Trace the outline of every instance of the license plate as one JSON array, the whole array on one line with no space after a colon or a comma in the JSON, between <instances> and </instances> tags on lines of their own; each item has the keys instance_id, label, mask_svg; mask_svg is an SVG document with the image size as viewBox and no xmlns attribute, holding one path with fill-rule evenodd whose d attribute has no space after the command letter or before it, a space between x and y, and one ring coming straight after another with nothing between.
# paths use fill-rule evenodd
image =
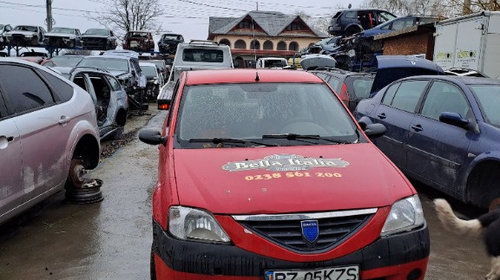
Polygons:
<instances>
[{"instance_id":1,"label":"license plate","mask_svg":"<svg viewBox=\"0 0 500 280\"><path fill-rule=\"evenodd\" d=\"M340 267L326 268L311 270L289 270L267 271L265 273L265 279L268 280L359 280L359 266L347 266L345 267Z\"/></svg>"}]
</instances>

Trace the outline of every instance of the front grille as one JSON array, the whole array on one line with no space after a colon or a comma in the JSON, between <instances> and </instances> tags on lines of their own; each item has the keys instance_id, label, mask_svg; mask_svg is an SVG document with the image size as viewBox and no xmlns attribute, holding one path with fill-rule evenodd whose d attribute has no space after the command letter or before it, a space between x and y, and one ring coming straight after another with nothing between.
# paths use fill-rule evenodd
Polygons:
<instances>
[{"instance_id":1,"label":"front grille","mask_svg":"<svg viewBox=\"0 0 500 280\"><path fill-rule=\"evenodd\" d=\"M279 219L279 215L273 215L271 219L260 218L252 220L251 215L244 220L238 221L248 229L269 240L279 245L295 251L316 253L330 249L341 243L364 226L376 210L372 210L358 213L350 211L345 215L341 216L337 215L321 215L322 217L316 219L312 218L318 221L319 235L315 241L310 242L302 235L301 220L311 220L312 217L293 218L289 218L289 215L283 215L283 219Z\"/></svg>"}]
</instances>

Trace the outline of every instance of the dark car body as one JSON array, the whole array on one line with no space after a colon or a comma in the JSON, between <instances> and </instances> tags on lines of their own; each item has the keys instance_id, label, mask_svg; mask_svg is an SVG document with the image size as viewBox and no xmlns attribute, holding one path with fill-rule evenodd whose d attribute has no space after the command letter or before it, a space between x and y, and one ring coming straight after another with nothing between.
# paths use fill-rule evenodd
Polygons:
<instances>
[{"instance_id":1,"label":"dark car body","mask_svg":"<svg viewBox=\"0 0 500 280\"><path fill-rule=\"evenodd\" d=\"M50 47L57 48L73 48L81 45L81 36L80 30L76 28L60 27L54 27L51 31L46 33L44 37L44 44Z\"/></svg>"},{"instance_id":2,"label":"dark car body","mask_svg":"<svg viewBox=\"0 0 500 280\"><path fill-rule=\"evenodd\" d=\"M370 37L381 34L402 30L411 26L424 24L431 23L438 21L438 17L420 16L416 16L408 15L410 16L399 17L386 22L369 29L366 29L358 34L362 37Z\"/></svg>"},{"instance_id":3,"label":"dark car body","mask_svg":"<svg viewBox=\"0 0 500 280\"><path fill-rule=\"evenodd\" d=\"M342 101L352 113L360 100L361 100L369 97L371 88L374 80L374 73L369 73L353 72L335 69L329 70L315 70L310 72L325 80L334 90Z\"/></svg>"},{"instance_id":4,"label":"dark car body","mask_svg":"<svg viewBox=\"0 0 500 280\"><path fill-rule=\"evenodd\" d=\"M116 40L117 39L114 34L112 30L106 29L97 29L93 28L91 29L87 29L85 33L82 36L82 45L84 49L95 50L106 50L115 49L117 45Z\"/></svg>"},{"instance_id":5,"label":"dark car body","mask_svg":"<svg viewBox=\"0 0 500 280\"><path fill-rule=\"evenodd\" d=\"M258 69L260 70L186 70L180 74L169 113L160 130L142 129L138 137L144 142L157 146L159 153L158 180L152 196L153 240L151 251L151 279L234 280L319 279L357 280L362 279L424 279L429 255L429 236L419 199L409 181L368 139L369 123L363 131L326 82L306 71Z\"/></svg>"},{"instance_id":6,"label":"dark car body","mask_svg":"<svg viewBox=\"0 0 500 280\"><path fill-rule=\"evenodd\" d=\"M177 45L184 42L184 38L181 34L177 34L165 33L167 34L163 34L158 42L159 52L164 53L174 54L176 51Z\"/></svg>"},{"instance_id":7,"label":"dark car body","mask_svg":"<svg viewBox=\"0 0 500 280\"><path fill-rule=\"evenodd\" d=\"M340 35L344 35L348 36L362 31L363 30L372 28L380 24L390 20L396 18L396 16L389 12L384 10L376 9L347 9L345 10L341 10L336 13L331 20L330 25L328 29L329 34L337 36Z\"/></svg>"},{"instance_id":8,"label":"dark car body","mask_svg":"<svg viewBox=\"0 0 500 280\"><path fill-rule=\"evenodd\" d=\"M128 31L124 38L123 49L133 50L139 52L154 52L154 46L155 46L153 37L151 32L145 31Z\"/></svg>"},{"instance_id":9,"label":"dark car body","mask_svg":"<svg viewBox=\"0 0 500 280\"><path fill-rule=\"evenodd\" d=\"M482 207L488 207L492 200L500 196L500 146L498 140L500 136L500 81L493 79L439 75L441 76L416 76L398 80L381 90L372 98L361 101L355 111L356 118L369 117L373 123L381 123L387 127L387 133L373 142L406 174L463 202Z\"/></svg>"}]
</instances>

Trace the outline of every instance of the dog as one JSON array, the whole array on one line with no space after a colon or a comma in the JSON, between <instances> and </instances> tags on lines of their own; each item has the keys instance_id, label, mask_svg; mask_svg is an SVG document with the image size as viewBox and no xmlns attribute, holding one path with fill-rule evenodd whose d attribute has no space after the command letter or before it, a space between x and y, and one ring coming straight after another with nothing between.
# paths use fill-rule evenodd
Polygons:
<instances>
[{"instance_id":1,"label":"dog","mask_svg":"<svg viewBox=\"0 0 500 280\"><path fill-rule=\"evenodd\" d=\"M457 217L454 213L449 203L443 199L435 199L434 204L439 220L443 223L444 228L459 235L467 235L476 237L483 236L487 251L491 258L491 271L486 275L485 279L490 280L500 280L500 208L496 208L496 205L492 205L489 212L480 216L476 219L468 220L464 220Z\"/></svg>"}]
</instances>

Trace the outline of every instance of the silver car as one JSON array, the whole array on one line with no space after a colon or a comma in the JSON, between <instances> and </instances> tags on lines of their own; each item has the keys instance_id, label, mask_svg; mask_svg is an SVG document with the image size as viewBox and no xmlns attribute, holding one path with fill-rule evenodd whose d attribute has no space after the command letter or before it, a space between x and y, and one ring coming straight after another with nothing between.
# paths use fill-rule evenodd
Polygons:
<instances>
[{"instance_id":1,"label":"silver car","mask_svg":"<svg viewBox=\"0 0 500 280\"><path fill-rule=\"evenodd\" d=\"M104 70L98 70L90 68L79 68L73 68L69 79L88 92L94 101L98 125L100 133L101 139L110 138L117 139L121 138L127 118L128 106L127 95L123 87L118 80L110 73Z\"/></svg>"},{"instance_id":2,"label":"silver car","mask_svg":"<svg viewBox=\"0 0 500 280\"><path fill-rule=\"evenodd\" d=\"M100 141L93 101L87 92L46 68L33 63L1 57L0 62L0 224L60 190L66 187L66 197L71 199L82 194L79 190L86 192L87 183L82 175L86 169L92 169L98 165L100 152ZM99 191L83 199L100 200L102 196Z\"/></svg>"}]
</instances>

